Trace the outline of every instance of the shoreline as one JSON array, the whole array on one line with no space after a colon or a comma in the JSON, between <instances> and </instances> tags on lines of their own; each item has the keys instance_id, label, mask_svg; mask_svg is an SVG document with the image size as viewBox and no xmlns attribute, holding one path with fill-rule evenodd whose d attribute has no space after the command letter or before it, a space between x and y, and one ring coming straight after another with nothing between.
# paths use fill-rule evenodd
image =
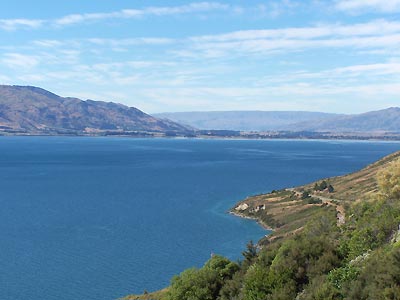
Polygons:
<instances>
[{"instance_id":1,"label":"shoreline","mask_svg":"<svg viewBox=\"0 0 400 300\"><path fill-rule=\"evenodd\" d=\"M315 138L295 137L291 138L285 137L284 138L276 137L254 138L250 137L232 137L210 136L197 136L193 137L179 136L150 136L142 135L144 136L136 135L138 136L128 135L99 135L60 134L56 135L36 134L0 134L0 138L15 137L21 138L26 137L42 137L55 138L59 137L72 138L118 138L141 139L156 139L179 140L215 140L246 141L297 141L322 142L326 141L349 142L365 142L400 143L400 137L391 139L374 137L358 138L351 137L347 138L328 137L324 138Z\"/></svg>"},{"instance_id":2,"label":"shoreline","mask_svg":"<svg viewBox=\"0 0 400 300\"><path fill-rule=\"evenodd\" d=\"M262 228L266 230L271 231L271 233L276 230L257 218L255 217L246 216L246 215L229 210L228 213L236 217L243 218L241 219L246 219L256 221L258 225L262 227ZM268 235L264 235L266 236L270 235L269 233Z\"/></svg>"}]
</instances>

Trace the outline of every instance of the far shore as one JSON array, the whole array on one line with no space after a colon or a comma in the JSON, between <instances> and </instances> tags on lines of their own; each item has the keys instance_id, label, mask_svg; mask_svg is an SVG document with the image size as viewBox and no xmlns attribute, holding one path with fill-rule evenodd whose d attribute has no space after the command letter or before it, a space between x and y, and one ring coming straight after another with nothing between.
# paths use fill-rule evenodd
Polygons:
<instances>
[{"instance_id":1,"label":"far shore","mask_svg":"<svg viewBox=\"0 0 400 300\"><path fill-rule=\"evenodd\" d=\"M291 141L295 140L300 141L359 141L372 142L376 141L383 142L400 142L400 134L391 136L349 136L340 136L336 135L328 136L317 136L313 137L297 136L290 137L284 136L245 136L247 135L234 136L201 135L192 136L178 135L172 136L164 135L159 133L155 134L146 133L142 134L141 133L133 134L45 134L41 133L23 134L5 134L0 131L0 138L3 137L66 137L77 138L81 137L106 138L122 138L145 139L188 139L211 140L272 140Z\"/></svg>"}]
</instances>

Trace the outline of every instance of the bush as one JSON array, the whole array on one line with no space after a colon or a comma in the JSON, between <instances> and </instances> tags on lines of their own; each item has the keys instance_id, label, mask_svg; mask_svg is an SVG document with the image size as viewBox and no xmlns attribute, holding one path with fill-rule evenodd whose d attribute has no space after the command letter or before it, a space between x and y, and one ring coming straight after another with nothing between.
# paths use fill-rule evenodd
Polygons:
<instances>
[{"instance_id":1,"label":"bush","mask_svg":"<svg viewBox=\"0 0 400 300\"><path fill-rule=\"evenodd\" d=\"M215 255L200 269L193 268L186 270L179 275L174 277L167 295L167 300L210 300L217 299L221 289L225 282L225 281L230 280L239 269L238 265L221 256Z\"/></svg>"}]
</instances>

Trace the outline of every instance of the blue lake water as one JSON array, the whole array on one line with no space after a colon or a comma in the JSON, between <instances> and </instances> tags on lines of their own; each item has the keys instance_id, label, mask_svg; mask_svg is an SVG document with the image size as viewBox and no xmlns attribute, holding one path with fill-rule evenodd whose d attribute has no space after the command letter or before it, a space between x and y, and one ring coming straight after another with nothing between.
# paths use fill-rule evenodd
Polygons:
<instances>
[{"instance_id":1,"label":"blue lake water","mask_svg":"<svg viewBox=\"0 0 400 300\"><path fill-rule=\"evenodd\" d=\"M400 143L382 142L295 141L277 140L268 141L250 140L203 140L40 137L1 137L0 145L0 298L4 300L37 299L46 300L115 299L130 293L141 293L144 289L153 290L166 286L172 276L191 266L201 266L215 252L237 260L249 239L256 241L267 233L254 222L234 217L225 212L237 202L250 195L305 183L325 177L344 174L358 169L388 154L400 149Z\"/></svg>"}]
</instances>

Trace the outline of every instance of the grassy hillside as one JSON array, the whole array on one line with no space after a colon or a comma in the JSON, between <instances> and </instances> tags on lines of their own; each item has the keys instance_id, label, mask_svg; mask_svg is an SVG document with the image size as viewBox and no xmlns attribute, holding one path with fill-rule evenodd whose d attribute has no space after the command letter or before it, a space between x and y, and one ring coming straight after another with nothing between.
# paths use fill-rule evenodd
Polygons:
<instances>
[{"instance_id":1,"label":"grassy hillside","mask_svg":"<svg viewBox=\"0 0 400 300\"><path fill-rule=\"evenodd\" d=\"M250 242L243 252L243 259L237 263L217 255L213 257L201 268L188 269L172 279L170 287L157 293L138 296L131 296L126 299L187 300L266 300L359 299L400 299L400 152L388 156L358 172L343 176L325 179L302 186L250 197L239 203L232 209L232 213L242 216L256 219L264 225L274 229L273 234L261 241L258 246Z\"/></svg>"},{"instance_id":2,"label":"grassy hillside","mask_svg":"<svg viewBox=\"0 0 400 300\"><path fill-rule=\"evenodd\" d=\"M261 242L271 240L285 236L301 230L310 218L319 214L321 210L334 208L336 212L338 220L338 224L343 223L345 212L354 202L367 201L372 198L378 191L377 174L388 165L400 157L400 152L396 152L374 163L359 171L347 175L336 177L323 179L306 185L272 192L268 194L257 195L250 197L239 203L231 210L231 213L243 217L253 218L259 221L263 226L274 229L274 232ZM315 186L319 186L326 181L327 187L321 190ZM328 186L334 188L329 191Z\"/></svg>"}]
</instances>

